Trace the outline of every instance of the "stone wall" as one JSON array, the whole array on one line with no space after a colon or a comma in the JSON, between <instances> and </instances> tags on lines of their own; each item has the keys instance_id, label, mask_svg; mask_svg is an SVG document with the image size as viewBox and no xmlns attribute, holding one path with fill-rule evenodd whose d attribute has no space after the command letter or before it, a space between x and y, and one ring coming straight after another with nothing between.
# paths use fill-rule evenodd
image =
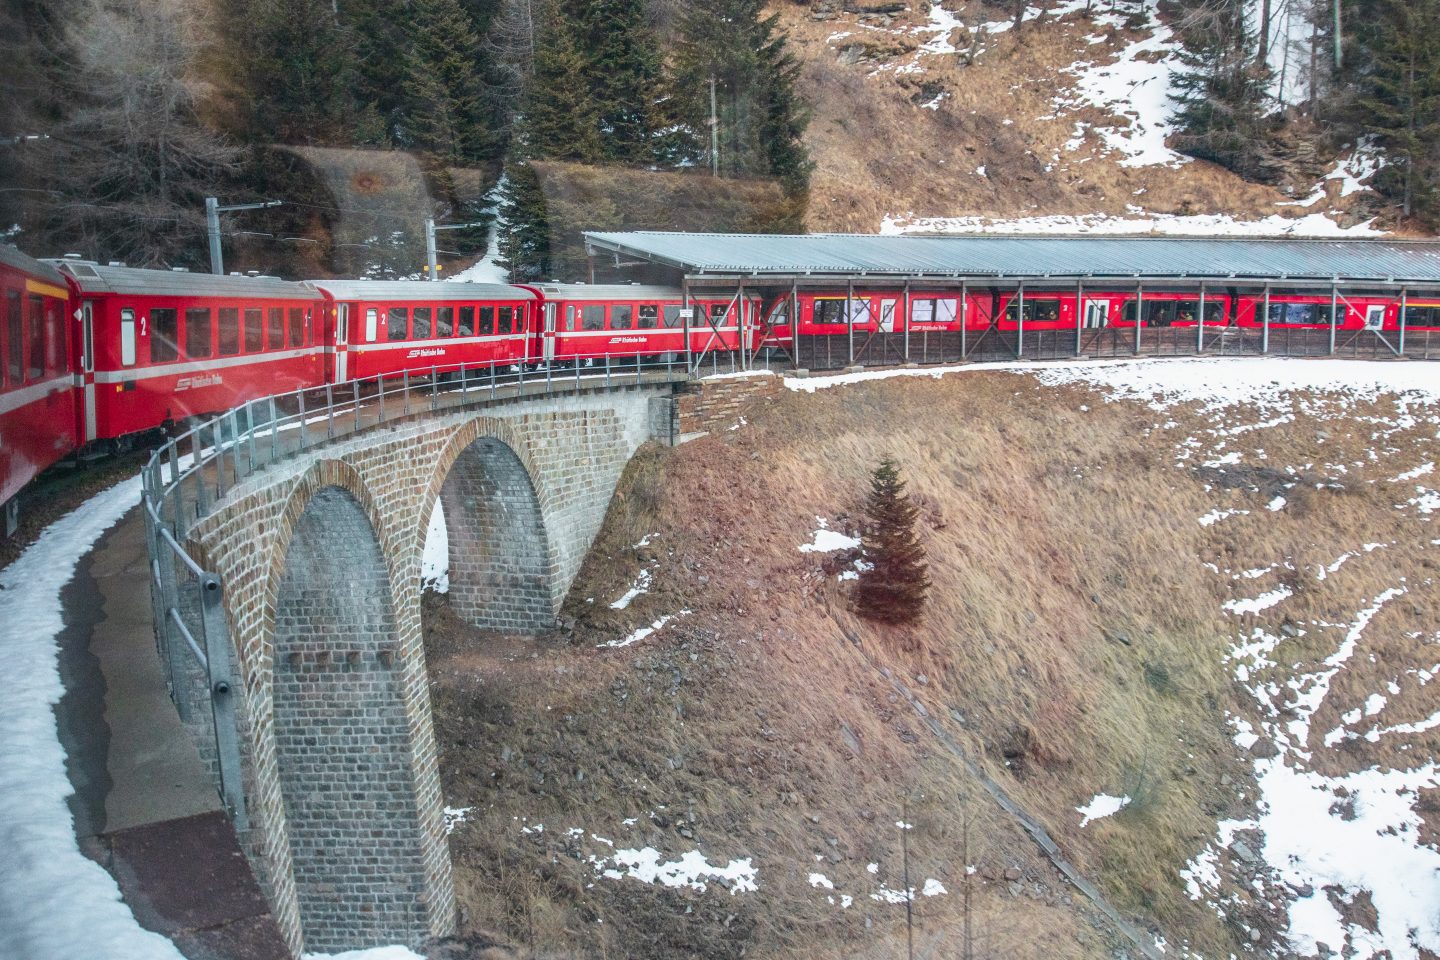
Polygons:
<instances>
[{"instance_id":1,"label":"stone wall","mask_svg":"<svg viewBox=\"0 0 1440 960\"><path fill-rule=\"evenodd\" d=\"M291 948L334 951L383 941L411 944L454 930L454 901L421 637L420 562L431 509L443 497L452 550L468 542L477 554L455 559L463 596L477 622L537 626L554 617L598 530L626 462L652 434L652 401L670 395L666 386L502 402L478 412L429 415L360 434L273 466L244 482L191 531L191 556L222 579L226 617L243 689L240 707L243 774L250 827L242 841ZM361 846L354 832L367 816L384 834L367 863L362 849L337 858L334 846ZM321 785L346 776L358 778L361 810L324 795ZM324 769L309 751L331 747L359 750L352 770ZM374 885L340 883L351 876L384 878ZM388 591L389 614L370 604Z\"/></svg>"},{"instance_id":2,"label":"stone wall","mask_svg":"<svg viewBox=\"0 0 1440 960\"><path fill-rule=\"evenodd\" d=\"M678 430L681 435L703 432L717 432L730 428L755 405L771 401L780 395L784 389L781 377L768 373L759 372L746 376L710 378L690 384L674 401L678 410Z\"/></svg>"}]
</instances>

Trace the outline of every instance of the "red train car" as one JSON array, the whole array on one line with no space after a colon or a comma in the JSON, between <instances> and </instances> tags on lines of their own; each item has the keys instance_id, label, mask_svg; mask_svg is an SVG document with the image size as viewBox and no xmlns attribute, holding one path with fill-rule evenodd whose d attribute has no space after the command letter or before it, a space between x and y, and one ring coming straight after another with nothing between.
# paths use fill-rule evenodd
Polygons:
<instances>
[{"instance_id":1,"label":"red train car","mask_svg":"<svg viewBox=\"0 0 1440 960\"><path fill-rule=\"evenodd\" d=\"M1332 296L1328 293L1272 291L1269 297L1269 326L1307 329L1328 329L1331 325ZM1382 330L1398 328L1398 297L1387 295L1346 295L1334 299L1337 310L1335 327L1344 330ZM1262 294L1244 294L1238 298L1235 319L1239 327L1264 327L1266 297ZM1413 313L1407 317L1407 326L1416 319Z\"/></svg>"},{"instance_id":2,"label":"red train car","mask_svg":"<svg viewBox=\"0 0 1440 960\"><path fill-rule=\"evenodd\" d=\"M950 290L912 290L909 295L909 321L907 325L904 292L896 290L840 290L798 291L794 297L800 336L838 336L850 333L901 332L907 329L917 332L956 332L960 330L962 311L966 330L983 330L989 327L995 307L989 292L971 290L963 305L957 288ZM767 343L789 348L795 332L790 320L791 297L784 294L772 304L766 320Z\"/></svg>"},{"instance_id":3,"label":"red train car","mask_svg":"<svg viewBox=\"0 0 1440 960\"><path fill-rule=\"evenodd\" d=\"M1138 312L1142 326L1154 328L1196 326L1200 315L1200 299L1198 290L1174 291L1109 291L1097 289L1083 291L1083 313L1080 326L1090 329L1107 327L1134 328ZM1029 330L1055 329L1072 331L1076 326L1077 293L1073 291L1026 290L1024 297L1024 329ZM1204 303L1205 325L1224 326L1229 324L1231 297L1226 293L1207 290ZM1019 328L1020 298L1017 292L1008 291L998 295L999 329L1014 330Z\"/></svg>"},{"instance_id":4,"label":"red train car","mask_svg":"<svg viewBox=\"0 0 1440 960\"><path fill-rule=\"evenodd\" d=\"M0 332L0 504L4 504L7 533L12 532L18 518L16 494L39 473L75 450L78 446L76 404L73 376L76 340L71 331L70 290L63 275L53 267L33 259L8 246L0 245L0 286L4 299L4 325ZM87 353L89 344L80 342L80 352Z\"/></svg>"},{"instance_id":5,"label":"red train car","mask_svg":"<svg viewBox=\"0 0 1440 960\"><path fill-rule=\"evenodd\" d=\"M174 272L103 265L77 260L51 261L70 278L76 293L82 341L89 347L80 351L77 391L81 408L82 442L111 441L204 414L224 411L254 399L322 383L323 334L318 322L321 297L305 286L275 279Z\"/></svg>"},{"instance_id":6,"label":"red train car","mask_svg":"<svg viewBox=\"0 0 1440 960\"><path fill-rule=\"evenodd\" d=\"M684 296L678 288L641 285L554 284L531 287L543 300L544 319L539 357L545 362L567 362L608 357L674 357L686 352L687 347L692 354L739 350L743 329L747 348L754 342L761 302L758 297L737 298L707 294L691 296L689 321L683 314Z\"/></svg>"},{"instance_id":7,"label":"red train car","mask_svg":"<svg viewBox=\"0 0 1440 960\"><path fill-rule=\"evenodd\" d=\"M514 286L443 281L313 281L308 284L324 296L327 337L326 377L336 383L383 374L464 364L523 363L534 359L538 297L530 289Z\"/></svg>"}]
</instances>

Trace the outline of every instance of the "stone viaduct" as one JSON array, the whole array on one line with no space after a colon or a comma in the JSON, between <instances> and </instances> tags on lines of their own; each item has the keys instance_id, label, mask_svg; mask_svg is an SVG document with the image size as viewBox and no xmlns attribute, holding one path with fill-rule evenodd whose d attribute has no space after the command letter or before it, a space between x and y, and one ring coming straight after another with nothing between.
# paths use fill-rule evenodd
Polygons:
<instances>
[{"instance_id":1,"label":"stone viaduct","mask_svg":"<svg viewBox=\"0 0 1440 960\"><path fill-rule=\"evenodd\" d=\"M530 630L550 625L600 526L624 466L642 442L673 438L679 413L670 383L516 399L479 408L428 413L351 435L278 461L232 489L188 531L187 552L223 582L224 627L239 692L235 699L247 827L240 838L292 951L330 952L386 943L412 944L454 931L455 906L421 636L421 559L432 510L441 502L449 541L451 603L478 626ZM177 704L216 775L214 724L201 671L174 671Z\"/></svg>"}]
</instances>

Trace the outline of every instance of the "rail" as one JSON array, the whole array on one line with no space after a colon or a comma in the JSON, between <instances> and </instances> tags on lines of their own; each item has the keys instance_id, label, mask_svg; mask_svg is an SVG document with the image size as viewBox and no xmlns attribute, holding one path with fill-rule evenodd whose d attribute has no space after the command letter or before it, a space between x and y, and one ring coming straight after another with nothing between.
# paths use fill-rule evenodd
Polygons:
<instances>
[{"instance_id":1,"label":"rail","mask_svg":"<svg viewBox=\"0 0 1440 960\"><path fill-rule=\"evenodd\" d=\"M419 414L495 404L524 397L570 394L621 387L681 382L693 377L770 367L771 359L756 360L744 354L711 352L698 358L679 354L650 358L591 356L538 365L513 361L439 366L302 389L257 399L220 414L207 417L157 447L142 470L142 498L150 563L150 588L157 644L176 709L186 724L197 720L189 697L182 692L183 672L198 670L203 676L210 716L198 719L214 735L214 766L222 802L239 832L248 829L241 770L236 670L224 619L222 580L195 560L184 547L189 533L235 487L274 464L291 456Z\"/></svg>"}]
</instances>

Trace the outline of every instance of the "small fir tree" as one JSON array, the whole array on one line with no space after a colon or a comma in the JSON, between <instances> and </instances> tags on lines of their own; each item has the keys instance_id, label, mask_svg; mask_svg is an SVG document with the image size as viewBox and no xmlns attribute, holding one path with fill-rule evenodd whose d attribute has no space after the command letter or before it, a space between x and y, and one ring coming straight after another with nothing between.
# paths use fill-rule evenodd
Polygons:
<instances>
[{"instance_id":1,"label":"small fir tree","mask_svg":"<svg viewBox=\"0 0 1440 960\"><path fill-rule=\"evenodd\" d=\"M918 540L915 527L918 511L907 495L896 463L887 457L874 469L866 510L868 520L862 538L862 555L867 567L861 572L855 595L856 611L861 615L881 622L894 624L914 622L921 617L930 582L925 561L925 552Z\"/></svg>"},{"instance_id":2,"label":"small fir tree","mask_svg":"<svg viewBox=\"0 0 1440 960\"><path fill-rule=\"evenodd\" d=\"M407 133L415 146L448 163L463 163L485 158L493 144L483 112L482 60L479 42L467 13L457 0L416 0L411 15L414 24L411 45L406 58L405 89L409 103Z\"/></svg>"}]
</instances>

